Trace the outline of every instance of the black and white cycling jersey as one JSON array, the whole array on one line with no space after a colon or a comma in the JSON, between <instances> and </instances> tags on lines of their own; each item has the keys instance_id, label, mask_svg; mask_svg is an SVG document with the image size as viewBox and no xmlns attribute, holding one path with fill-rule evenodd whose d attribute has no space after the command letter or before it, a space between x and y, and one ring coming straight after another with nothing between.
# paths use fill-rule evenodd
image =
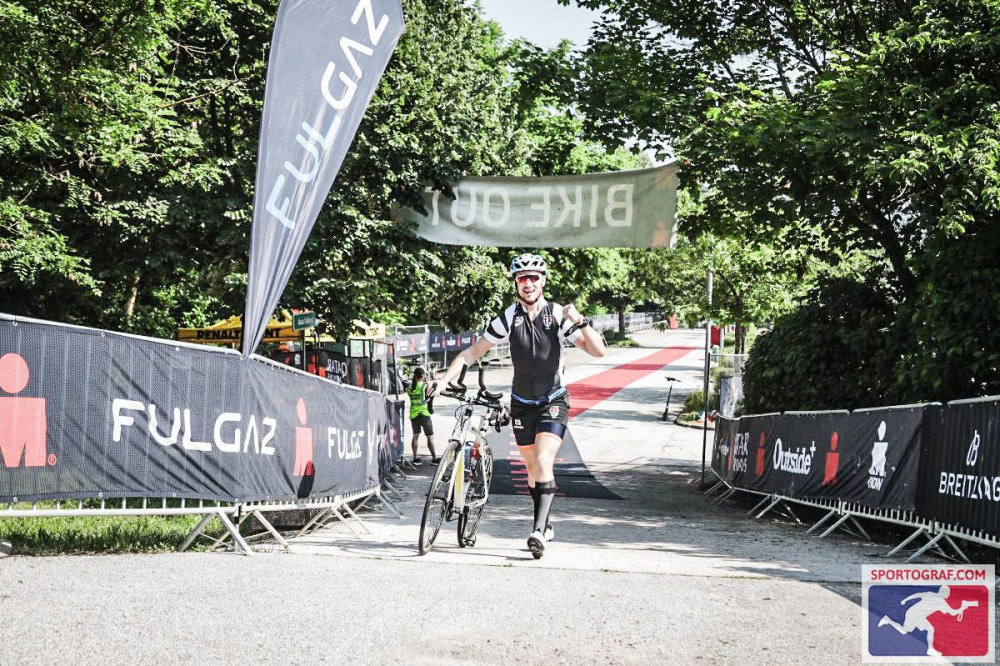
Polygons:
<instances>
[{"instance_id":1,"label":"black and white cycling jersey","mask_svg":"<svg viewBox=\"0 0 1000 666\"><path fill-rule=\"evenodd\" d=\"M542 404L566 392L562 382L563 365L562 340L573 342L583 334L578 329L567 337L566 333L574 325L563 316L563 306L554 303L546 302L533 321L519 302L509 307L489 324L482 335L493 344L509 343L514 371L511 394L514 399L526 404Z\"/></svg>"}]
</instances>

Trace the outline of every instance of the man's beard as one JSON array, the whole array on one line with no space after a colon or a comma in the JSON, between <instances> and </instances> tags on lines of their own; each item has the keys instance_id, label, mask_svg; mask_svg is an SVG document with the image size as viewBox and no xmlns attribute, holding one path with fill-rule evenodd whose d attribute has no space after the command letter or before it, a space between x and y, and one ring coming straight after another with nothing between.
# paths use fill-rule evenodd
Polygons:
<instances>
[{"instance_id":1,"label":"man's beard","mask_svg":"<svg viewBox=\"0 0 1000 666\"><path fill-rule=\"evenodd\" d=\"M538 289L531 300L526 299L519 291L518 297L522 304L530 306L537 302L542 296L542 291Z\"/></svg>"}]
</instances>

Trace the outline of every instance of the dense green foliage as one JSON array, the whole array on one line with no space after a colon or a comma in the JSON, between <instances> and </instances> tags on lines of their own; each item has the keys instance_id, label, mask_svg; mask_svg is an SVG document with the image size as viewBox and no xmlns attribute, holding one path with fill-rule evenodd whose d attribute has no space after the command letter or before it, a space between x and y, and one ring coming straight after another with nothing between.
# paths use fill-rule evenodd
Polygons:
<instances>
[{"instance_id":1,"label":"dense green foliage","mask_svg":"<svg viewBox=\"0 0 1000 666\"><path fill-rule=\"evenodd\" d=\"M608 8L580 63L579 99L591 135L621 140L630 137L664 155L675 155L683 164L682 180L693 201L687 224L751 247L749 271L766 270L763 259L802 255L809 262L791 271L803 285L818 284L795 315L777 321L774 332L759 339L760 354L751 367L752 409L842 408L882 401L945 399L1000 392L1000 368L991 331L1000 329L1000 311L989 306L999 277L984 257L998 223L1000 135L1000 4L996 0L830 1L798 0L664 3L633 0L578 0L579 5ZM978 274L977 291L964 287L959 271ZM836 280L815 282L824 273L855 280L853 289ZM883 277L867 281L871 270Z\"/></svg>"},{"instance_id":2,"label":"dense green foliage","mask_svg":"<svg viewBox=\"0 0 1000 666\"><path fill-rule=\"evenodd\" d=\"M695 322L705 317L737 325L737 348L747 324L774 321L748 371L748 409L843 407L1000 393L998 269L1000 190L1000 4L997 0L648 2L637 0L563 0L605 10L591 41L581 53L508 41L471 0L404 0L408 30L397 48L280 305L315 308L332 334L344 335L356 318L474 328L513 295L503 269L516 249L435 247L388 220L391 205L415 205L426 182L441 186L463 175L556 175L648 166L645 150L682 164L681 237L675 250L574 249L542 251L553 267L548 296L593 313L659 306ZM257 141L268 50L277 0L0 1L0 311L172 338L177 326L203 325L242 311ZM712 308L704 305L705 271L716 275Z\"/></svg>"},{"instance_id":3,"label":"dense green foliage","mask_svg":"<svg viewBox=\"0 0 1000 666\"><path fill-rule=\"evenodd\" d=\"M180 326L201 326L242 311L259 125L268 49L277 3L218 0L121 3L116 0L41 2L0 2L0 311L168 337ZM540 175L620 169L647 164L626 151L584 140L582 118L570 112L572 81L567 48L543 51L528 44L506 42L495 24L484 21L477 7L461 0L407 0L404 5L408 28L391 61L280 304L317 310L332 334L348 333L353 319L442 323L461 328L477 326L511 293L502 273L512 251L489 248L442 248L420 241L389 219L390 205L415 205L426 181L441 186L463 175ZM597 308L585 271L599 264L617 274L617 253L587 250L549 253L565 282L559 294Z\"/></svg>"}]
</instances>

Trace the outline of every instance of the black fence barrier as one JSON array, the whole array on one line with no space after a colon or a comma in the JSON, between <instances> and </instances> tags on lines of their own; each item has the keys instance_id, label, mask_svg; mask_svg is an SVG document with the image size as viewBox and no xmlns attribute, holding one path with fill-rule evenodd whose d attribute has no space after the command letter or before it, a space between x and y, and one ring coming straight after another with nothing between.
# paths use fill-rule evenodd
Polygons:
<instances>
[{"instance_id":1,"label":"black fence barrier","mask_svg":"<svg viewBox=\"0 0 1000 666\"><path fill-rule=\"evenodd\" d=\"M929 411L928 426L929 436L922 453L921 476L921 492L918 501L918 510L923 516L940 522L986 532L993 535L1000 535L1000 399L992 398L956 401Z\"/></svg>"},{"instance_id":2,"label":"black fence barrier","mask_svg":"<svg viewBox=\"0 0 1000 666\"><path fill-rule=\"evenodd\" d=\"M99 497L170 497L227 501L280 500L352 493L379 485L386 470L402 455L402 405L374 392L347 387L257 359L245 359L236 352L35 321L0 315L0 502Z\"/></svg>"},{"instance_id":3,"label":"black fence barrier","mask_svg":"<svg viewBox=\"0 0 1000 666\"><path fill-rule=\"evenodd\" d=\"M1000 537L1000 396L971 400L840 412L788 413L746 416L735 419L718 419L712 458L712 470L732 487L801 500L840 500L875 509L914 511L919 518Z\"/></svg>"}]
</instances>

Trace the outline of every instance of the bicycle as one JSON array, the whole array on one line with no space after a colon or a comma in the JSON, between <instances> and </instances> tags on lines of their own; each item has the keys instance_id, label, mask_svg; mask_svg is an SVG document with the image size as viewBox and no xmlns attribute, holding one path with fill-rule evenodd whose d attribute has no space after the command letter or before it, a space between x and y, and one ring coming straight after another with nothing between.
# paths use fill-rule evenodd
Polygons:
<instances>
[{"instance_id":1,"label":"bicycle","mask_svg":"<svg viewBox=\"0 0 1000 666\"><path fill-rule=\"evenodd\" d=\"M479 364L479 392L473 397L466 397L467 388L464 384L465 368L456 384L451 384L438 395L457 399L460 403L456 411L456 424L429 488L421 521L419 540L419 551L422 556L430 551L443 523L457 519L458 545L463 548L475 546L476 530L489 497L489 489L493 468L493 451L486 439L487 428L492 426L498 431L510 422L509 410L499 402L504 395L488 392L484 383L484 366ZM478 426L472 428L473 418L477 407L485 407L479 414Z\"/></svg>"}]
</instances>

